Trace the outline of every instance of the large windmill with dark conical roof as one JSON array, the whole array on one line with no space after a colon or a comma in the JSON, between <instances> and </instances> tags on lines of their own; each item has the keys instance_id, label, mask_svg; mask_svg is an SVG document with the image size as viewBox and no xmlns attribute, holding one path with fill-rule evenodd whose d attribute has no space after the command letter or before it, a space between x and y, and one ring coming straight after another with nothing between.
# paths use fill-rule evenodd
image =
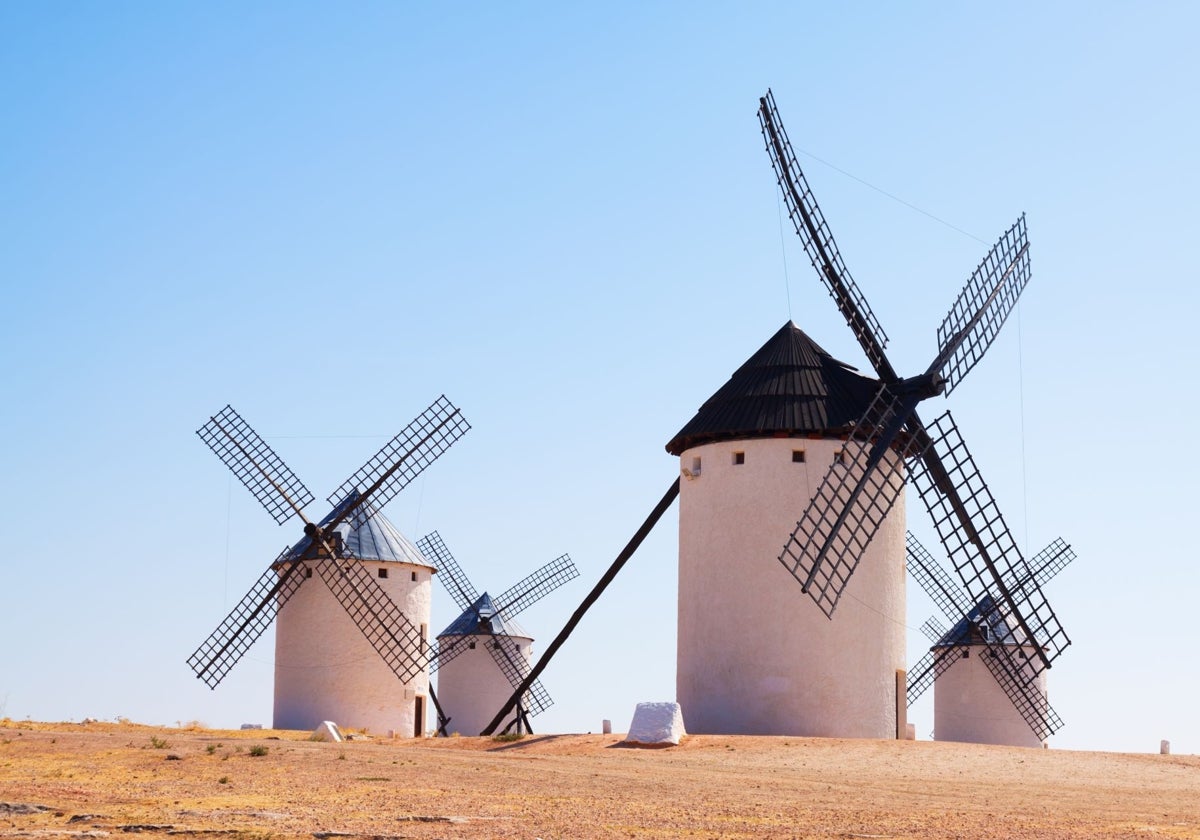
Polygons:
<instances>
[{"instance_id":1,"label":"large windmill with dark conical roof","mask_svg":"<svg viewBox=\"0 0 1200 840\"><path fill-rule=\"evenodd\" d=\"M948 411L928 424L916 412L921 402L954 389L990 346L1031 276L1024 216L1006 231L974 271L938 331L938 353L922 373L902 378L885 355L886 335L848 271L791 148L770 93L760 99L759 117L763 138L797 234L821 279L866 355L876 377L864 377L831 357L790 322L753 355L666 446L679 459L681 473L527 678L534 679L678 495L681 501L677 690L689 732L713 732L901 737L905 728L905 484L912 479L972 604L987 604L987 617L1009 628L1015 644L996 646L1004 670L1018 681L1034 681L1071 643L1033 576L1023 574L1025 562Z\"/></svg>"},{"instance_id":2,"label":"large windmill with dark conical roof","mask_svg":"<svg viewBox=\"0 0 1200 840\"><path fill-rule=\"evenodd\" d=\"M895 735L896 672L904 668L906 643L903 552L904 508L895 509L877 537L864 552L852 591L833 622L807 600L776 561L782 537L815 495L829 467L847 458L847 438L879 389L879 384L832 357L794 324L788 323L743 364L666 446L679 459L686 478L680 490L677 694L689 732L886 737ZM721 615L738 616L738 621L713 621L717 604Z\"/></svg>"}]
</instances>

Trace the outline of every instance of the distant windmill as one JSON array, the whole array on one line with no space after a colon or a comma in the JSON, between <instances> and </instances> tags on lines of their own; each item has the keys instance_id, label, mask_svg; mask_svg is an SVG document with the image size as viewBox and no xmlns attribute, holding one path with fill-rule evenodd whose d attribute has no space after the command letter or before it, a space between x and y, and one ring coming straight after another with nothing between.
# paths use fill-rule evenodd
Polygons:
<instances>
[{"instance_id":1,"label":"distant windmill","mask_svg":"<svg viewBox=\"0 0 1200 840\"><path fill-rule=\"evenodd\" d=\"M278 614L275 725L280 728L310 728L329 718L345 725L411 735L423 732L427 682L430 567L379 511L471 427L444 395L432 404L327 498L333 509L317 523L302 512L314 496L255 431L229 405L196 432L280 525L295 515L304 523L304 537L277 557L241 601L187 660L199 679L214 689ZM328 590L306 590L292 600L315 571ZM404 563L398 569L388 561Z\"/></svg>"},{"instance_id":2,"label":"distant windmill","mask_svg":"<svg viewBox=\"0 0 1200 840\"><path fill-rule=\"evenodd\" d=\"M522 611L580 574L566 553L496 596L478 593L436 531L418 540L418 547L439 569L438 578L462 612L437 638L437 648L432 665L438 672L439 703L439 732L457 731L463 734L479 734L530 671L532 638L513 620ZM521 698L514 715L505 726L531 732L528 717L539 714L554 703L543 686L535 680Z\"/></svg>"},{"instance_id":3,"label":"distant windmill","mask_svg":"<svg viewBox=\"0 0 1200 840\"><path fill-rule=\"evenodd\" d=\"M1030 276L1024 217L1010 227L973 273L939 330L939 351L923 373L901 379L883 352L887 337L848 272L792 150L769 92L759 102L759 125L791 218L810 259L875 370L878 381L864 377L830 356L790 322L761 348L667 445L687 482L676 481L530 673L535 678L678 494L681 498L677 693L689 731L898 737L904 717L904 488L910 471L944 545L974 604L991 597L997 617L1030 652L1029 680L1053 663L1070 641L1036 582L1013 574L1025 563L948 412L927 425L916 414L919 402L954 388L989 348ZM764 561L774 555L830 620L823 625L789 598L777 567ZM781 553L769 534L792 532ZM844 594L849 604L834 618Z\"/></svg>"},{"instance_id":4,"label":"distant windmill","mask_svg":"<svg viewBox=\"0 0 1200 840\"><path fill-rule=\"evenodd\" d=\"M1062 726L1062 720L1048 702L1045 672L1032 677L1025 668L1032 653L1030 646L1021 644L1001 619L990 596L973 605L956 582L910 532L907 537L907 569L954 626L948 630L932 617L921 628L934 647L908 671L907 694L909 706L932 684L935 691L935 739L940 740L1036 747ZM1076 558L1074 551L1059 538L1032 558L1008 584L1010 588L1022 588L1026 577L1043 586Z\"/></svg>"}]
</instances>

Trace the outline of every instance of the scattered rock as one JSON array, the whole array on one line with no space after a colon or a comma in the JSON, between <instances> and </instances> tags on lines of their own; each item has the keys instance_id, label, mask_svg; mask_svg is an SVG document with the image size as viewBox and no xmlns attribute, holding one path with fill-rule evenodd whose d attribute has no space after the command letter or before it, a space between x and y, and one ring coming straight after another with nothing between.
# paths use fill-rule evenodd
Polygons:
<instances>
[{"instance_id":1,"label":"scattered rock","mask_svg":"<svg viewBox=\"0 0 1200 840\"><path fill-rule=\"evenodd\" d=\"M198 836L241 835L246 833L241 829L173 829L166 833L171 836Z\"/></svg>"},{"instance_id":2,"label":"scattered rock","mask_svg":"<svg viewBox=\"0 0 1200 840\"><path fill-rule=\"evenodd\" d=\"M460 816L424 815L410 815L398 817L398 821L430 823L442 823L465 824L470 822L469 818Z\"/></svg>"},{"instance_id":3,"label":"scattered rock","mask_svg":"<svg viewBox=\"0 0 1200 840\"><path fill-rule=\"evenodd\" d=\"M0 802L0 813L9 814L34 814L52 810L49 806L27 803L16 803Z\"/></svg>"},{"instance_id":4,"label":"scattered rock","mask_svg":"<svg viewBox=\"0 0 1200 840\"><path fill-rule=\"evenodd\" d=\"M122 832L129 833L154 832L168 832L175 827L169 824L126 824L117 826Z\"/></svg>"},{"instance_id":5,"label":"scattered rock","mask_svg":"<svg viewBox=\"0 0 1200 840\"><path fill-rule=\"evenodd\" d=\"M177 761L182 760L180 756L176 754L169 754L165 756L165 760L170 761Z\"/></svg>"},{"instance_id":6,"label":"scattered rock","mask_svg":"<svg viewBox=\"0 0 1200 840\"><path fill-rule=\"evenodd\" d=\"M50 838L94 838L107 837L109 832L101 830L36 829L31 830L1 833L0 837L6 838L23 837L39 838L43 837Z\"/></svg>"},{"instance_id":7,"label":"scattered rock","mask_svg":"<svg viewBox=\"0 0 1200 840\"><path fill-rule=\"evenodd\" d=\"M92 820L105 819L104 815L98 814L77 814L70 817L67 822L71 824Z\"/></svg>"}]
</instances>

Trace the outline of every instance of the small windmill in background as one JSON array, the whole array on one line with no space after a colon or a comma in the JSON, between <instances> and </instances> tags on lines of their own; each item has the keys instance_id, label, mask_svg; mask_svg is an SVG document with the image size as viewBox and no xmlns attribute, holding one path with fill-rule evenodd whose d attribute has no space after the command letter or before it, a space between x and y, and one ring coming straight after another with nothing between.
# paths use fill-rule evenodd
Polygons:
<instances>
[{"instance_id":1,"label":"small windmill in background","mask_svg":"<svg viewBox=\"0 0 1200 840\"><path fill-rule=\"evenodd\" d=\"M416 543L423 555L437 564L439 580L462 612L438 637L431 668L438 672L439 706L438 731L445 736L449 726L464 734L477 734L483 729L530 672L533 640L513 619L524 610L580 574L566 553L496 596L478 592L435 530ZM504 732L515 725L518 731L532 732L528 721L554 703L541 683L535 680L519 698L512 718L504 725Z\"/></svg>"},{"instance_id":2,"label":"small windmill in background","mask_svg":"<svg viewBox=\"0 0 1200 840\"><path fill-rule=\"evenodd\" d=\"M910 707L932 684L935 692L935 740L1037 747L1064 724L1049 703L1045 672L1031 675L1027 664L1033 651L1029 645L1021 643L1003 619L990 595L974 604L926 548L910 532L907 536L907 569L952 624L949 631L931 616L920 628L934 646L908 671L907 696ZM1006 581L1010 589L1022 589L1030 579L1042 587L1077 557L1062 539L1056 539Z\"/></svg>"},{"instance_id":3,"label":"small windmill in background","mask_svg":"<svg viewBox=\"0 0 1200 840\"><path fill-rule=\"evenodd\" d=\"M200 679L214 689L274 620L280 618L276 641L275 727L311 729L327 718L346 725L416 735L423 733L428 680L428 636L431 568L382 515L381 509L471 428L460 411L442 395L328 497L332 509L317 523L303 512L314 496L261 437L228 405L196 432L280 525L294 517L304 522L304 537L279 555L224 620L186 661ZM303 586L315 574L326 584L323 590ZM371 561L355 555L355 547L368 551ZM287 654L288 662L281 668L280 655ZM398 569L388 559L402 562Z\"/></svg>"}]
</instances>

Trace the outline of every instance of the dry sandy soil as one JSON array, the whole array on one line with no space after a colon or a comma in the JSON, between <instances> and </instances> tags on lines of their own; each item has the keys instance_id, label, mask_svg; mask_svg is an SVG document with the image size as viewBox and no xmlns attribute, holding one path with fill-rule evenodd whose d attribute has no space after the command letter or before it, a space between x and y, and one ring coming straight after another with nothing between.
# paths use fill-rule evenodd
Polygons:
<instances>
[{"instance_id":1,"label":"dry sandy soil","mask_svg":"<svg viewBox=\"0 0 1200 840\"><path fill-rule=\"evenodd\" d=\"M509 744L482 737L414 741L367 739L338 744L309 741L307 733L156 728L129 724L57 724L0 720L0 837L100 837L131 833L191 836L451 838L766 837L837 838L1200 838L1200 757L1047 751L918 742L749 737L691 736L677 748L639 749L622 746L618 735L531 736Z\"/></svg>"}]
</instances>

